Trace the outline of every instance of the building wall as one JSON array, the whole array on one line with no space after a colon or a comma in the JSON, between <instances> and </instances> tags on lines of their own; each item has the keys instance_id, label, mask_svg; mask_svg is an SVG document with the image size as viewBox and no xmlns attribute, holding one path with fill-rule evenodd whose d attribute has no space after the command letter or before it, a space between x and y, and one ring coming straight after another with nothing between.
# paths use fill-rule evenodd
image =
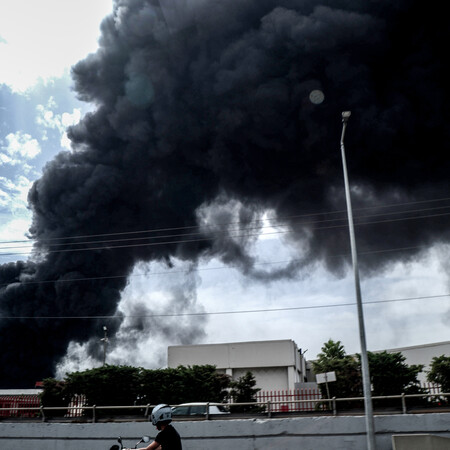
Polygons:
<instances>
[{"instance_id":1,"label":"building wall","mask_svg":"<svg viewBox=\"0 0 450 450\"><path fill-rule=\"evenodd\" d=\"M169 346L168 351L168 366L174 368L180 365L188 366L195 364L199 365L208 364L215 365L219 371L231 375L233 379L237 379L249 370L253 373L257 382L257 387L264 390L287 389L294 389L296 383L302 379L302 365L304 373L306 369L305 361L300 356L298 347L293 340L275 340L273 341L262 341L181 346Z\"/></svg>"},{"instance_id":2,"label":"building wall","mask_svg":"<svg viewBox=\"0 0 450 450\"><path fill-rule=\"evenodd\" d=\"M288 389L288 374L286 368L282 367L269 367L265 368L257 368L235 369L233 372L233 376L235 380L242 376L248 371L252 372L257 382L257 387L263 391L280 390L284 390Z\"/></svg>"},{"instance_id":3,"label":"building wall","mask_svg":"<svg viewBox=\"0 0 450 450\"><path fill-rule=\"evenodd\" d=\"M196 364L213 364L220 368L274 367L279 366L285 367L296 364L296 358L298 358L298 350L296 344L291 340L277 340L273 341L261 341L232 343L174 346L168 347L168 367L175 367L181 365Z\"/></svg>"},{"instance_id":4,"label":"building wall","mask_svg":"<svg viewBox=\"0 0 450 450\"><path fill-rule=\"evenodd\" d=\"M436 343L392 349L388 349L387 352L401 352L406 359L405 362L409 365L424 364L424 371L418 375L419 381L426 382L426 372L429 368L432 358L443 355L450 356L450 341L446 341L444 342Z\"/></svg>"}]
</instances>

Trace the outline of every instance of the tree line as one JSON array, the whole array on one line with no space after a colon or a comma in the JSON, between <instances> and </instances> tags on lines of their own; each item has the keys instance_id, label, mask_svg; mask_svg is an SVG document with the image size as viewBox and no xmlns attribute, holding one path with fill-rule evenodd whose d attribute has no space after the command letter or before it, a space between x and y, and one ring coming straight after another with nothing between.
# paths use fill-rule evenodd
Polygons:
<instances>
[{"instance_id":1,"label":"tree line","mask_svg":"<svg viewBox=\"0 0 450 450\"><path fill-rule=\"evenodd\" d=\"M405 356L400 352L368 352L370 378L373 396L384 396L406 394L418 394L425 393L418 380L419 373L423 371L425 365L407 365ZM359 354L355 355L348 355L340 341L329 339L322 347L316 361L312 362L314 373L336 372L336 381L327 385L321 384L320 388L324 397L335 398L361 397L362 393L361 358ZM443 355L432 359L430 369L427 373L427 381L440 384L442 393L450 393L450 357Z\"/></svg>"},{"instance_id":2,"label":"tree line","mask_svg":"<svg viewBox=\"0 0 450 450\"><path fill-rule=\"evenodd\" d=\"M209 365L180 366L176 368L156 369L145 369L140 367L105 365L100 367L78 372L67 373L63 380L48 378L43 380L43 391L41 395L42 406L66 407L75 396L85 396L85 406L123 406L167 403L173 405L191 402L223 402L232 399L236 402L255 402L258 390L253 374L249 371L237 380L232 380L230 376L217 372L215 366Z\"/></svg>"}]
</instances>

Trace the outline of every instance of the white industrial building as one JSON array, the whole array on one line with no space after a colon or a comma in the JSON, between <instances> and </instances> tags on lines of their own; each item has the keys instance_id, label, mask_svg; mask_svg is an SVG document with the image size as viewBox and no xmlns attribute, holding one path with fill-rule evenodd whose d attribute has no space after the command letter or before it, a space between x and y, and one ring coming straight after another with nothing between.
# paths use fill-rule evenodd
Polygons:
<instances>
[{"instance_id":1,"label":"white industrial building","mask_svg":"<svg viewBox=\"0 0 450 450\"><path fill-rule=\"evenodd\" d=\"M442 355L450 356L450 341L446 341L442 342L434 343L399 348L389 349L385 350L389 353L395 353L400 352L405 358L405 363L409 365L417 365L419 364L424 365L424 369L418 376L419 381L426 382L427 371L430 369L430 365L433 357L438 357Z\"/></svg>"},{"instance_id":2,"label":"white industrial building","mask_svg":"<svg viewBox=\"0 0 450 450\"><path fill-rule=\"evenodd\" d=\"M256 380L257 387L264 391L283 391L301 388L312 388L316 383L307 383L315 381L315 376L311 368L311 361L306 361L302 351L293 340L270 340L265 341L173 346L168 347L168 367L175 368L181 365L186 366L210 364L216 366L218 372L225 373L231 376L235 380L244 375L247 371L251 371ZM424 365L424 371L418 375L419 381L426 382L426 373L433 357L443 355L450 356L450 341L390 349L386 349L387 353L401 352L405 358L407 365L420 364Z\"/></svg>"},{"instance_id":3,"label":"white industrial building","mask_svg":"<svg viewBox=\"0 0 450 450\"><path fill-rule=\"evenodd\" d=\"M306 380L307 374L306 362L303 357L302 352L293 340L272 340L270 341L240 342L232 343L172 346L168 347L168 367L175 368L180 365L186 366L199 365L215 365L218 372L225 373L231 376L235 380L244 375L247 371L251 371L255 378L258 388L264 391L275 390L287 390L294 389L302 382Z\"/></svg>"}]
</instances>

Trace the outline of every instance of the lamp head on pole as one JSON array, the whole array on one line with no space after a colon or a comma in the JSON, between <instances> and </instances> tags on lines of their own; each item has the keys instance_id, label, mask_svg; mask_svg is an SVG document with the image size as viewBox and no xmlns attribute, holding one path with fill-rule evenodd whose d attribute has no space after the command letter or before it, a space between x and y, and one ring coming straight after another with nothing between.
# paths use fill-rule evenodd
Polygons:
<instances>
[{"instance_id":1,"label":"lamp head on pole","mask_svg":"<svg viewBox=\"0 0 450 450\"><path fill-rule=\"evenodd\" d=\"M346 123L351 115L351 111L346 111L342 112L342 121Z\"/></svg>"}]
</instances>

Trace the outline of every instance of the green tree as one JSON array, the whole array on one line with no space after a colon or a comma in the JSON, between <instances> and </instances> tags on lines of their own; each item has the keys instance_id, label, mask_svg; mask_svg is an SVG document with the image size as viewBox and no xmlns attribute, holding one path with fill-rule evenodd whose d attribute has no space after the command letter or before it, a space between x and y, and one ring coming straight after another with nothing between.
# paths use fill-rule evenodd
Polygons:
<instances>
[{"instance_id":1,"label":"green tree","mask_svg":"<svg viewBox=\"0 0 450 450\"><path fill-rule=\"evenodd\" d=\"M176 404L180 401L178 395L183 386L183 384L178 375L178 370L171 368L165 369L146 370L142 371L140 379L140 392L139 403L144 404L157 404L161 403Z\"/></svg>"},{"instance_id":2,"label":"green tree","mask_svg":"<svg viewBox=\"0 0 450 450\"><path fill-rule=\"evenodd\" d=\"M186 386L179 395L184 397L184 402L200 401L221 402L225 400L227 395L227 389L230 383L230 377L224 374L220 374L216 372L216 367L212 365L195 365L191 367L178 366L178 371L185 381Z\"/></svg>"},{"instance_id":3,"label":"green tree","mask_svg":"<svg viewBox=\"0 0 450 450\"><path fill-rule=\"evenodd\" d=\"M450 393L450 357L443 355L437 357L433 357L431 362L430 369L427 374L427 381L435 383L440 384L441 390L445 393ZM449 400L447 396L447 403Z\"/></svg>"},{"instance_id":4,"label":"green tree","mask_svg":"<svg viewBox=\"0 0 450 450\"><path fill-rule=\"evenodd\" d=\"M40 394L40 398L41 402L44 407L49 406L56 407L63 406L67 406L70 401L70 398L65 389L65 382L51 378L47 378L43 380L43 390Z\"/></svg>"},{"instance_id":5,"label":"green tree","mask_svg":"<svg viewBox=\"0 0 450 450\"><path fill-rule=\"evenodd\" d=\"M385 351L376 353L368 352L369 368L373 390L372 391L373 396L379 396L398 395L402 393L409 394L421 393L418 385L418 374L423 370L423 365L413 365L409 366L405 362L406 359L401 352L391 353Z\"/></svg>"},{"instance_id":6,"label":"green tree","mask_svg":"<svg viewBox=\"0 0 450 450\"><path fill-rule=\"evenodd\" d=\"M139 397L140 375L142 369L128 366L122 366L106 365L101 367L87 370L82 372L75 372L67 374L65 380L65 392L71 396L82 395L86 396L86 406L128 406L136 404ZM99 411L98 415L109 415L113 413L132 414L139 411L127 410L113 410Z\"/></svg>"},{"instance_id":7,"label":"green tree","mask_svg":"<svg viewBox=\"0 0 450 450\"><path fill-rule=\"evenodd\" d=\"M376 353L368 352L369 368L372 387L372 396L382 396L399 395L403 393L408 394L415 394L424 393L424 390L419 386L418 375L423 370L423 365L409 365L405 363L406 358L399 352L391 353L385 351ZM373 401L374 405L399 407L401 402L397 399L382 399ZM414 398L407 401L409 405L416 405L423 404L427 400L423 398Z\"/></svg>"},{"instance_id":8,"label":"green tree","mask_svg":"<svg viewBox=\"0 0 450 450\"><path fill-rule=\"evenodd\" d=\"M256 387L256 381L254 376L252 372L247 371L244 375L238 378L238 380L231 381L229 384L231 389L229 394L235 403L251 403L257 401L256 395L261 389ZM257 412L261 410L261 408L255 405L244 405L240 406L236 406L232 407L232 412Z\"/></svg>"},{"instance_id":9,"label":"green tree","mask_svg":"<svg viewBox=\"0 0 450 450\"><path fill-rule=\"evenodd\" d=\"M230 380L227 375L217 373L215 366L209 365L150 370L137 367L104 365L105 366L80 372L68 373L63 381L48 379L44 381L44 390L42 396L44 406L67 406L73 396L83 394L86 398L86 406L121 406L155 404L161 403L176 404L193 401L202 401L221 402L227 397L227 390ZM118 413L119 411L108 410L102 414ZM121 414L130 414L131 410L122 410ZM142 413L136 409L136 414Z\"/></svg>"},{"instance_id":10,"label":"green tree","mask_svg":"<svg viewBox=\"0 0 450 450\"><path fill-rule=\"evenodd\" d=\"M322 349L321 347L322 352L318 354L318 359L334 360L346 358L346 353L344 347L340 341L335 342L331 339L330 339L322 345Z\"/></svg>"},{"instance_id":11,"label":"green tree","mask_svg":"<svg viewBox=\"0 0 450 450\"><path fill-rule=\"evenodd\" d=\"M419 387L417 378L424 366L418 365L406 365L404 356L400 353L389 353L384 351L375 353L368 352L369 367L373 396L382 396L423 393L423 390ZM329 339L323 346L317 360L313 362L314 373L335 372L337 381L328 383L330 397L344 398L362 396L361 361L360 355L353 356L347 355L341 342ZM383 406L400 404L397 399L374 402L374 404L382 404ZM321 384L320 388L323 396L327 397L326 385ZM357 403L344 404L349 407L355 407ZM414 403L423 402L423 399L418 399Z\"/></svg>"},{"instance_id":12,"label":"green tree","mask_svg":"<svg viewBox=\"0 0 450 450\"><path fill-rule=\"evenodd\" d=\"M223 374L217 373L214 365L195 365L193 366L181 366L173 368L143 371L141 375L141 399L143 404L154 404L163 403L176 404L195 401L199 401L222 402L226 397L227 393L226 389L229 384L229 377Z\"/></svg>"},{"instance_id":13,"label":"green tree","mask_svg":"<svg viewBox=\"0 0 450 450\"><path fill-rule=\"evenodd\" d=\"M316 374L321 373L332 372L336 372L336 381L328 383L329 394L331 398L335 397L339 398L356 397L361 395L361 380L359 362L355 357L346 354L344 347L340 341L335 342L330 338L322 347L317 360L312 362L313 369ZM324 398L328 397L327 389L325 384L320 384L321 393Z\"/></svg>"}]
</instances>

